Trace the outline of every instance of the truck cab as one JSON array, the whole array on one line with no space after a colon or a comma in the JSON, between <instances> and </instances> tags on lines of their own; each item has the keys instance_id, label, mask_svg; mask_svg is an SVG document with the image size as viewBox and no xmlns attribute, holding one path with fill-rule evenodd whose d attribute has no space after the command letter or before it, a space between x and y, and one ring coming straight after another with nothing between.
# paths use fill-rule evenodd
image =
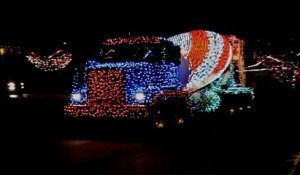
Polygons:
<instances>
[{"instance_id":1,"label":"truck cab","mask_svg":"<svg viewBox=\"0 0 300 175\"><path fill-rule=\"evenodd\" d=\"M188 115L188 97L186 92L182 91L182 86L179 79L180 52L180 48L169 41L165 39L157 37L132 37L128 38L123 38L109 39L104 42L101 48L99 57L95 59L90 59L85 63L84 71L77 72L74 78L73 89L70 102L65 108L66 115L81 117L100 117L104 118L108 117L117 118L146 118L150 117L157 119L165 117L174 121L178 120L182 121L181 117ZM161 122L156 124L161 126Z\"/></svg>"}]
</instances>

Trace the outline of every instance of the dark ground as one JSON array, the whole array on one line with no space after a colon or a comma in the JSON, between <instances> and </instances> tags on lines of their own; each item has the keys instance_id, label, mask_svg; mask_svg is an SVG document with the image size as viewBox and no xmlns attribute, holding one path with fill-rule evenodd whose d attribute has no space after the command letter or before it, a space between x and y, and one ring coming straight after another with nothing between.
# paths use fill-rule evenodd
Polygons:
<instances>
[{"instance_id":1,"label":"dark ground","mask_svg":"<svg viewBox=\"0 0 300 175\"><path fill-rule=\"evenodd\" d=\"M188 122L181 128L160 130L150 129L138 121L132 122L103 122L96 120L67 120L63 115L63 106L66 102L62 100L34 100L6 101L2 106L4 111L1 115L1 162L4 173L7 169L8 174L13 174L20 171L24 173L35 174L108 174L186 174L221 175L249 174L287 175L292 165L288 160L300 150L299 139L299 106L297 102L299 98L299 91L287 89L275 82L262 80L264 83L262 87L258 79L256 95L255 107L253 112L231 116L225 113L221 113L210 116L200 116Z\"/></svg>"}]
</instances>

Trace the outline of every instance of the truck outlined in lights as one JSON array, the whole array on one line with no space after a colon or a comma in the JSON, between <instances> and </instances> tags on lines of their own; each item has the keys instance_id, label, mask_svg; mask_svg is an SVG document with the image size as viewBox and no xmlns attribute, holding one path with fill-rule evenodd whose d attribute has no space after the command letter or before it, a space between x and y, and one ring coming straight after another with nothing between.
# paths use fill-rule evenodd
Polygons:
<instances>
[{"instance_id":1,"label":"truck outlined in lights","mask_svg":"<svg viewBox=\"0 0 300 175\"><path fill-rule=\"evenodd\" d=\"M241 46L231 41L239 41L238 39L221 35L213 32L198 30L181 34L167 38L157 37L134 37L109 39L104 42L98 59L92 59L87 61L83 71L78 71L74 77L73 89L70 102L65 108L65 114L69 116L80 117L111 117L116 118L120 117L137 118L153 118L157 127L163 127L165 123L169 122L182 124L185 118L190 116L193 110L197 110L209 112L215 111L220 105L220 93L231 93L235 94L240 93L253 93L251 88L244 87L244 81L241 77L238 84L234 75L235 70L239 65L241 60L233 57L240 57Z\"/></svg>"}]
</instances>

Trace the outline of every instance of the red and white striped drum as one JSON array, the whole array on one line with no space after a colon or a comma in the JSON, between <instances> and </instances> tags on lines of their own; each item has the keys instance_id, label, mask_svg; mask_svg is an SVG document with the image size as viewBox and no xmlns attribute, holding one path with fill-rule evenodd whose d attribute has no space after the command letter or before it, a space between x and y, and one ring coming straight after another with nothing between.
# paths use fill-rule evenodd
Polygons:
<instances>
[{"instance_id":1,"label":"red and white striped drum","mask_svg":"<svg viewBox=\"0 0 300 175\"><path fill-rule=\"evenodd\" d=\"M226 36L213 32L201 30L195 30L190 32L184 33L170 37L167 39L181 48L181 64L179 67L179 74L181 83L184 85L184 90L190 91L194 91L206 86L221 76L229 65L232 59L232 48L230 43Z\"/></svg>"}]
</instances>

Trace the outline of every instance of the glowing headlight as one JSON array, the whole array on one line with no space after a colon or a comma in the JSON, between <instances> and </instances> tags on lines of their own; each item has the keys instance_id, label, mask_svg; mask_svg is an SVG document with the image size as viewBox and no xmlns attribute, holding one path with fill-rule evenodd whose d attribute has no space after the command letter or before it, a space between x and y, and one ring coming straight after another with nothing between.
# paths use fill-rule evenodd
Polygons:
<instances>
[{"instance_id":1,"label":"glowing headlight","mask_svg":"<svg viewBox=\"0 0 300 175\"><path fill-rule=\"evenodd\" d=\"M22 81L20 84L21 89L24 89L24 83Z\"/></svg>"},{"instance_id":2,"label":"glowing headlight","mask_svg":"<svg viewBox=\"0 0 300 175\"><path fill-rule=\"evenodd\" d=\"M6 85L8 86L8 90L11 92L15 91L16 89L16 84L14 82L10 82Z\"/></svg>"},{"instance_id":3,"label":"glowing headlight","mask_svg":"<svg viewBox=\"0 0 300 175\"><path fill-rule=\"evenodd\" d=\"M11 94L10 93L9 98L19 98L19 95L15 94Z\"/></svg>"},{"instance_id":4,"label":"glowing headlight","mask_svg":"<svg viewBox=\"0 0 300 175\"><path fill-rule=\"evenodd\" d=\"M139 92L135 94L135 99L139 101L141 101L145 99L145 94L143 92Z\"/></svg>"},{"instance_id":5,"label":"glowing headlight","mask_svg":"<svg viewBox=\"0 0 300 175\"><path fill-rule=\"evenodd\" d=\"M71 97L73 100L79 102L81 99L81 94L77 93L78 94L72 94Z\"/></svg>"}]
</instances>

